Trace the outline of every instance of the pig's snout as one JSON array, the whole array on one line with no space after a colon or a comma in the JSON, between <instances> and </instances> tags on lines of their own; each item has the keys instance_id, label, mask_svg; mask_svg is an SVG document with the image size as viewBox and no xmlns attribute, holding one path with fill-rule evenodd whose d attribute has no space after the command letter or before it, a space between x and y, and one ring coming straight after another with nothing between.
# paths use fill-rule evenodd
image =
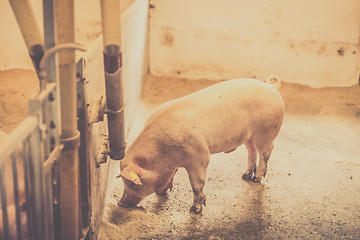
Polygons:
<instances>
[{"instance_id":1,"label":"pig's snout","mask_svg":"<svg viewBox=\"0 0 360 240\"><path fill-rule=\"evenodd\" d=\"M133 207L137 205L141 200L143 198L141 198L137 196L132 195L125 193L124 193L122 197L118 203L119 206L126 207Z\"/></svg>"}]
</instances>

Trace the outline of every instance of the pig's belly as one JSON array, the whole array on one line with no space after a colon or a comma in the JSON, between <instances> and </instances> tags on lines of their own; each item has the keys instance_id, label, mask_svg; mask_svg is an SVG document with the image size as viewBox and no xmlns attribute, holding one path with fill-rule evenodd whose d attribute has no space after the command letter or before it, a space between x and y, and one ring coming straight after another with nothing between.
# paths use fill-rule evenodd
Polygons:
<instances>
[{"instance_id":1,"label":"pig's belly","mask_svg":"<svg viewBox=\"0 0 360 240\"><path fill-rule=\"evenodd\" d=\"M239 146L250 139L251 135L251 128L249 124L247 113L245 114L225 114L219 110L216 115L212 114L213 117L207 113L201 114L197 113L197 117L193 125L197 131L194 133L202 136L198 139L204 140L211 154L222 152L226 152L238 147Z\"/></svg>"},{"instance_id":2,"label":"pig's belly","mask_svg":"<svg viewBox=\"0 0 360 240\"><path fill-rule=\"evenodd\" d=\"M226 127L222 126L217 133L214 133L209 136L206 137L207 144L209 148L210 153L213 154L223 152L229 152L235 149L250 139L251 135L249 131L247 131L239 129L235 130L234 128L230 129Z\"/></svg>"},{"instance_id":3,"label":"pig's belly","mask_svg":"<svg viewBox=\"0 0 360 240\"><path fill-rule=\"evenodd\" d=\"M275 107L272 111L267 111L263 108L258 108L256 113L248 110L249 109L243 109L239 111L233 111L230 115L224 106L220 109L217 109L215 117L209 118L209 114L206 112L203 114L198 114L196 124L205 140L211 154L223 152L230 152L246 142L251 138L255 137L262 139L259 141L272 141L276 136L282 123L282 109L280 104L279 107ZM226 115L223 111L227 111Z\"/></svg>"}]
</instances>

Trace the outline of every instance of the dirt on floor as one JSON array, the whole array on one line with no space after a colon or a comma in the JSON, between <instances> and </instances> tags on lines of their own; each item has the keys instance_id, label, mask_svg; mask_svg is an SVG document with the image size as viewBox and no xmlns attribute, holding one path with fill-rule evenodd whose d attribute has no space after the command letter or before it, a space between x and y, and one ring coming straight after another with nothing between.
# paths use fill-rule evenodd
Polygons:
<instances>
[{"instance_id":1,"label":"dirt on floor","mask_svg":"<svg viewBox=\"0 0 360 240\"><path fill-rule=\"evenodd\" d=\"M0 130L8 134L15 128L18 123L26 117L28 110L28 100L31 96L36 94L39 90L39 81L36 74L33 70L15 69L10 69L12 70L0 71Z\"/></svg>"},{"instance_id":2,"label":"dirt on floor","mask_svg":"<svg viewBox=\"0 0 360 240\"><path fill-rule=\"evenodd\" d=\"M116 204L122 193L123 185L121 179L112 179L113 189L108 198L103 224L98 237L99 240L116 239L297 239L360 239L360 151L358 142L360 135L360 86L341 88L324 88L316 89L297 84L291 84L284 82L281 87L281 93L285 102L286 112L282 128L275 142L275 147L270 161L266 178L260 184L245 182L241 177L247 166L247 150L242 146L232 153L212 155L204 191L208 203L199 216L189 212L192 201L192 191L185 169L180 169L175 177L173 190L164 196L152 195L146 198L136 208L122 208ZM26 115L28 97L38 91L38 83L34 71L15 69L0 72L0 130L9 133ZM150 76L145 83L143 94L143 101L128 138L130 144L136 137L149 114L156 106L166 101L214 84L214 81L200 80L193 81L182 79Z\"/></svg>"},{"instance_id":3,"label":"dirt on floor","mask_svg":"<svg viewBox=\"0 0 360 240\"><path fill-rule=\"evenodd\" d=\"M175 176L173 190L164 196L151 195L143 200L137 208L121 208L116 204L122 194L123 187L121 179L114 179L114 188L108 199L107 207L99 239L248 239L360 239L360 151L358 142L360 135L360 86L343 88L333 87L316 89L298 84L282 83L281 91L286 107L285 119L280 133L275 142L275 147L269 163L267 176L260 184L245 182L241 177L247 166L247 152L243 146L228 154L223 153L212 155L207 174L207 179L204 190L207 200L207 205L199 215L189 212L192 201L192 190L185 170L181 168ZM139 132L149 113L158 105L168 100L182 96L215 83L205 80L192 81L183 79L149 76L145 84L143 94L143 103L129 137L131 142Z\"/></svg>"}]
</instances>

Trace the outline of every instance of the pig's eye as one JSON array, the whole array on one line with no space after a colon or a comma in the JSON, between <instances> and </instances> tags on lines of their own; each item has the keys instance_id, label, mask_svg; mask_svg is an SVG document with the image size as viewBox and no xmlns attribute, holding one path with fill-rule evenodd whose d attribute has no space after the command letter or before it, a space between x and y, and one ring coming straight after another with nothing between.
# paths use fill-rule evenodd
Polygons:
<instances>
[{"instance_id":1,"label":"pig's eye","mask_svg":"<svg viewBox=\"0 0 360 240\"><path fill-rule=\"evenodd\" d=\"M137 185L133 182L129 181L129 187L133 189L133 190L137 190L140 189L141 186L139 185Z\"/></svg>"}]
</instances>

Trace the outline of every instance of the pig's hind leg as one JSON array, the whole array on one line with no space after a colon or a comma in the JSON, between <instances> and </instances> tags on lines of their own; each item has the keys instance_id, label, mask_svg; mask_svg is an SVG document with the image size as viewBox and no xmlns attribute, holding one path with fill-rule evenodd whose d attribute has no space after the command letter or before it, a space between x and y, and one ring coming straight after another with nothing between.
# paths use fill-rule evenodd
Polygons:
<instances>
[{"instance_id":1,"label":"pig's hind leg","mask_svg":"<svg viewBox=\"0 0 360 240\"><path fill-rule=\"evenodd\" d=\"M271 142L269 143L258 145L257 146L259 153L260 158L259 161L258 166L252 179L253 182L260 182L263 176L264 177L265 177L267 170L267 164L272 152L273 148L273 143Z\"/></svg>"},{"instance_id":2,"label":"pig's hind leg","mask_svg":"<svg viewBox=\"0 0 360 240\"><path fill-rule=\"evenodd\" d=\"M244 143L248 153L248 166L246 172L242 175L242 179L248 181L252 180L253 177L255 172L256 172L256 165L258 152L255 144L252 139L251 139Z\"/></svg>"},{"instance_id":3,"label":"pig's hind leg","mask_svg":"<svg viewBox=\"0 0 360 240\"><path fill-rule=\"evenodd\" d=\"M206 173L207 167L209 163L210 158L210 154L208 151L207 153L203 153L196 156L191 160L189 165L185 167L187 171L192 188L194 198L192 207L190 208L190 212L193 212L197 214L201 212L202 212L202 205L206 206L206 199L204 194L203 191L204 186L206 177Z\"/></svg>"}]
</instances>

